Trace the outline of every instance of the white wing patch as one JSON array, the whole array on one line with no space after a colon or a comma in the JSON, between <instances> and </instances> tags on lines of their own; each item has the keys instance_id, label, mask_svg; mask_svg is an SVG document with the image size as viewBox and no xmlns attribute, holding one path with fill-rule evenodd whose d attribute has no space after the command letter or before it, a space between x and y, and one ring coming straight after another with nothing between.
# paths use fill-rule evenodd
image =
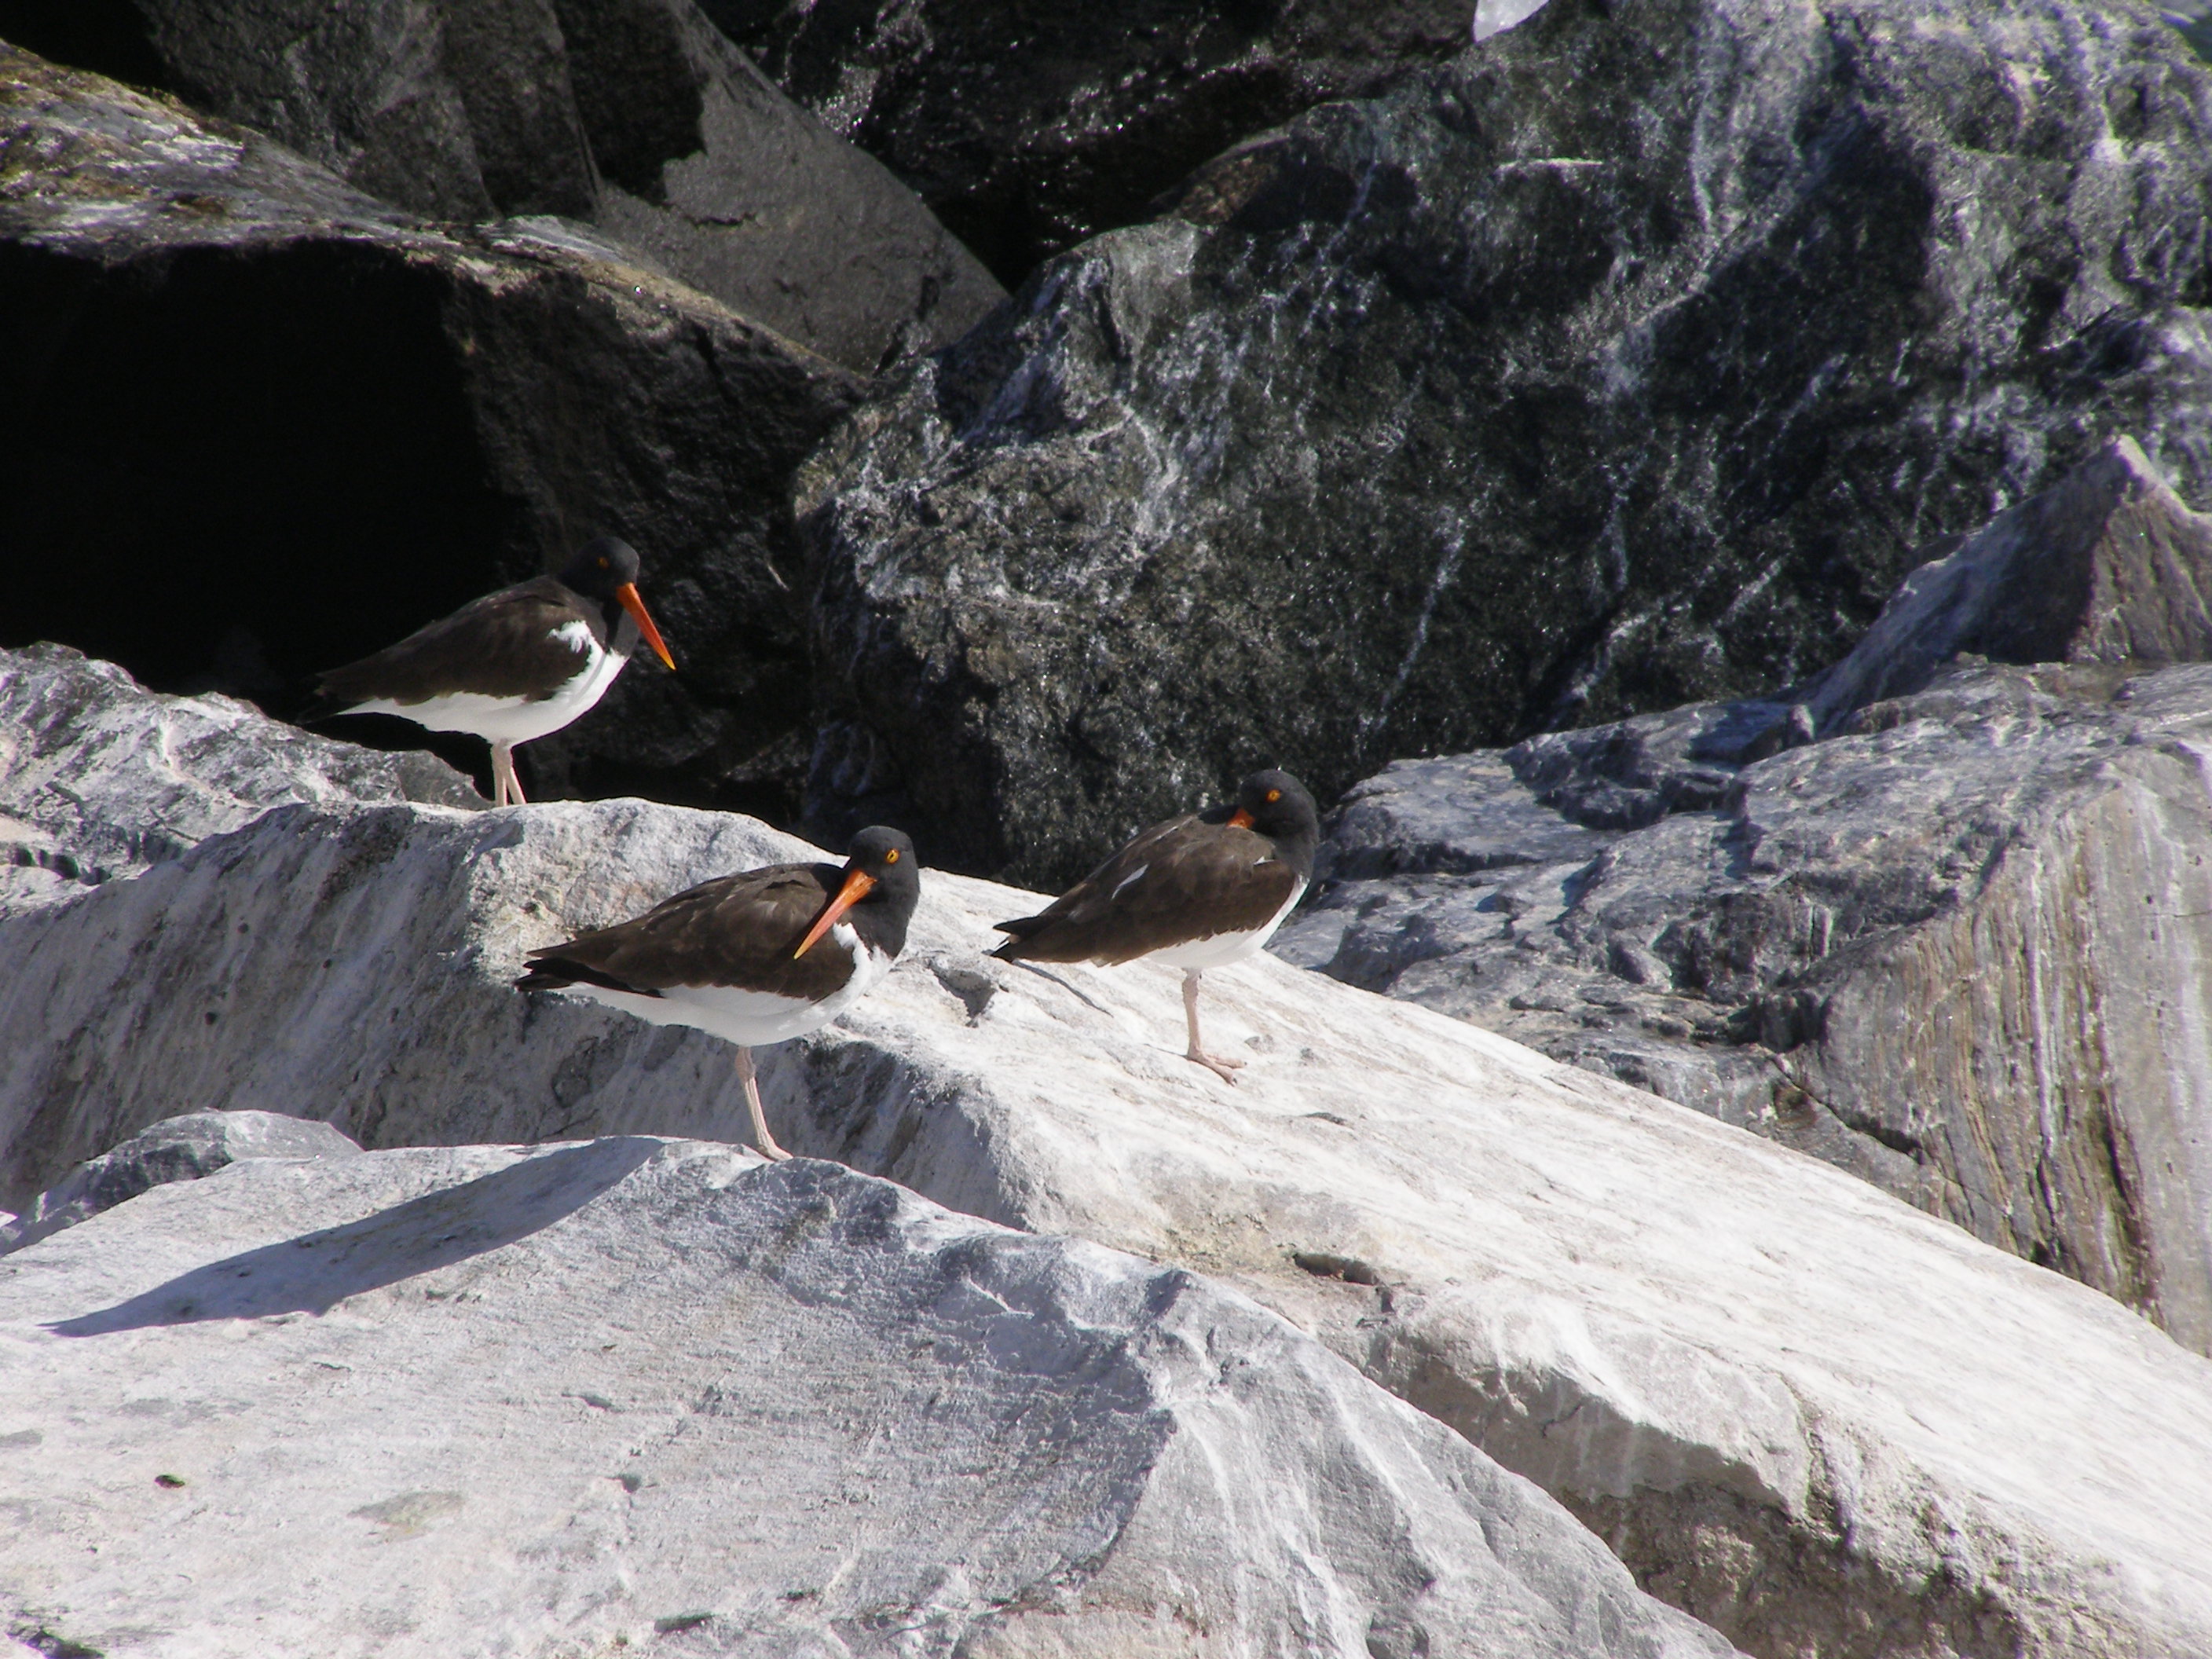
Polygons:
<instances>
[{"instance_id":1,"label":"white wing patch","mask_svg":"<svg viewBox=\"0 0 2212 1659\"><path fill-rule=\"evenodd\" d=\"M1144 878L1149 870L1149 865L1142 865L1117 884L1109 899L1118 897L1124 890Z\"/></svg>"}]
</instances>

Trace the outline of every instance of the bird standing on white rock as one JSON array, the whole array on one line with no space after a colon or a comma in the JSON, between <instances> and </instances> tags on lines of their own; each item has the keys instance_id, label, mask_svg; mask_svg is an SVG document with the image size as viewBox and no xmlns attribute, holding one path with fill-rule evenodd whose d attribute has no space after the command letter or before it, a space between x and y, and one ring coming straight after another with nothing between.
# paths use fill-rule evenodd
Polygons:
<instances>
[{"instance_id":1,"label":"bird standing on white rock","mask_svg":"<svg viewBox=\"0 0 2212 1659\"><path fill-rule=\"evenodd\" d=\"M844 867L819 863L775 866L711 880L676 895L641 917L532 952L518 989L569 991L655 1023L693 1027L733 1042L757 1144L771 1159L788 1157L768 1130L750 1048L795 1037L830 1022L884 977L902 950L919 894L919 872L911 842L899 830L873 826L854 836Z\"/></svg>"},{"instance_id":2,"label":"bird standing on white rock","mask_svg":"<svg viewBox=\"0 0 2212 1659\"><path fill-rule=\"evenodd\" d=\"M1201 1045L1197 1004L1202 972L1255 956L1296 904L1310 881L1318 836L1318 815L1313 799L1302 784L1285 772L1270 769L1254 774L1241 783L1236 803L1168 821L1146 830L1039 915L995 924L1014 937L992 953L1000 959L1111 964L1143 957L1182 969L1188 1042L1185 1057L1233 1084L1243 1061L1208 1054Z\"/></svg>"},{"instance_id":3,"label":"bird standing on white rock","mask_svg":"<svg viewBox=\"0 0 2212 1659\"><path fill-rule=\"evenodd\" d=\"M542 576L485 596L369 657L321 674L318 699L302 723L348 714L393 714L434 731L465 732L484 738L490 745L495 805L525 804L511 754L514 747L563 728L598 703L642 639L672 672L676 664L638 594L639 555L620 538L602 536L589 544L556 576Z\"/></svg>"}]
</instances>

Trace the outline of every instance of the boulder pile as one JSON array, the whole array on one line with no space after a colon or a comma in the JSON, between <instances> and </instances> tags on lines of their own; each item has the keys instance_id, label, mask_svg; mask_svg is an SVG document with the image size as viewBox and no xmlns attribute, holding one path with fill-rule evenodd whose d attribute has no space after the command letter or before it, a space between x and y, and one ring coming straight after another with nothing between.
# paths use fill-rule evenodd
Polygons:
<instances>
[{"instance_id":1,"label":"boulder pile","mask_svg":"<svg viewBox=\"0 0 2212 1659\"><path fill-rule=\"evenodd\" d=\"M2212 1365L2101 1294L1990 1247L1814 1159L1456 1021L1265 958L1209 975L1209 1040L1249 1062L1235 1091L1182 1059L1175 973L1159 967L1030 969L985 957L994 921L1035 909L1037 895L930 872L906 953L884 984L838 1024L761 1056L770 1122L806 1172L829 1158L986 1223L1079 1239L1194 1273L1252 1298L1566 1507L1611 1547L1644 1589L1756 1655L2191 1655L2212 1640ZM402 802L284 805L135 876L0 920L11 977L0 992L0 1204L31 1215L81 1161L179 1112L253 1109L313 1116L370 1149L742 1133L744 1101L726 1044L510 984L528 951L724 871L807 854L804 846L750 821L627 801L480 811ZM317 1170L416 1170L399 1190L223 1233L173 1184L109 1212L116 1224L175 1229L175 1247L131 1246L124 1279L94 1248L102 1216L0 1260L37 1301L22 1334L118 1307L173 1310L163 1285L227 1282L215 1263L300 1260L299 1238L392 1211L431 1251L455 1224L404 1204L488 1166L348 1158ZM405 1468L349 1507L471 1488ZM254 1301L213 1328L245 1334L304 1312ZM167 1323L82 1340L129 1342L154 1364ZM1417 1549L1392 1571L1431 1572Z\"/></svg>"},{"instance_id":2,"label":"boulder pile","mask_svg":"<svg viewBox=\"0 0 2212 1659\"><path fill-rule=\"evenodd\" d=\"M1832 669L1787 692L1537 737L1511 749L1399 763L1350 793L1323 848L1322 893L1276 944L1286 958L1461 1017L1832 1161L1998 1244L2137 1306L2199 1352L2212 1346L2212 524L2182 504L2124 439L1912 574L1861 644Z\"/></svg>"}]
</instances>

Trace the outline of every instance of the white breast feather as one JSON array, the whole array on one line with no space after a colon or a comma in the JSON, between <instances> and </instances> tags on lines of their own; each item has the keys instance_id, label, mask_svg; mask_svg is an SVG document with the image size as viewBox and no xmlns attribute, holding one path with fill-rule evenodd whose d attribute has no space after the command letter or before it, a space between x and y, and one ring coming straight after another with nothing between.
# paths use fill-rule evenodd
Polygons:
<instances>
[{"instance_id":1,"label":"white breast feather","mask_svg":"<svg viewBox=\"0 0 2212 1659\"><path fill-rule=\"evenodd\" d=\"M575 675L545 698L494 696L476 693L455 693L406 704L374 698L351 707L347 712L394 714L431 730L466 732L495 742L526 743L562 729L595 706L626 665L628 652L600 647L587 623L577 619L554 629L552 637L583 656L583 664Z\"/></svg>"}]
</instances>

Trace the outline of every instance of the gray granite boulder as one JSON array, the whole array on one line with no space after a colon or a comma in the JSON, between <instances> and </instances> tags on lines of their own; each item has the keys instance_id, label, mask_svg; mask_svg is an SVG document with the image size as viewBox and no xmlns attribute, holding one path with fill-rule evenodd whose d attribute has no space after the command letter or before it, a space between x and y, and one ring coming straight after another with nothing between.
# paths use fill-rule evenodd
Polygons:
<instances>
[{"instance_id":1,"label":"gray granite boulder","mask_svg":"<svg viewBox=\"0 0 2212 1659\"><path fill-rule=\"evenodd\" d=\"M775 1166L730 1147L633 1137L545 1147L386 1152L325 1164L255 1163L150 1194L0 1265L0 1347L16 1381L0 1406L0 1500L25 1521L0 1566L0 1621L36 1651L131 1652L156 1628L165 1645L213 1655L674 1652L763 1656L1469 1655L1505 1659L1721 1659L1728 1644L1638 1592L1621 1565L1554 1502L1248 1299L1188 1273L1068 1239L1030 1237L949 1213L889 1184L816 1162Z\"/></svg>"},{"instance_id":2,"label":"gray granite boulder","mask_svg":"<svg viewBox=\"0 0 2212 1659\"><path fill-rule=\"evenodd\" d=\"M2212 1366L2101 1294L2000 1252L1819 1162L1441 1016L1265 958L1208 976L1209 1036L1250 1063L1234 1092L1182 1059L1176 974L1154 966L1034 971L983 957L994 921L1033 906L1035 896L930 871L908 951L889 979L835 1027L762 1054L769 1116L786 1146L890 1178L970 1216L1066 1234L1224 1278L1569 1506L1658 1595L1759 1655L2194 1656L2212 1645ZM423 805L284 807L143 873L0 923L0 1136L8 1205L146 1124L192 1109L307 1110L371 1147L641 1133L739 1138L746 1115L727 1046L559 996L523 997L510 984L528 950L724 872L811 853L752 822L631 801L467 812ZM8 1259L30 1261L182 1189L172 1186ZM353 1507L465 1488L406 1470ZM158 1271L65 1316L131 1302L167 1275ZM703 1595L655 1618L723 1609Z\"/></svg>"},{"instance_id":3,"label":"gray granite boulder","mask_svg":"<svg viewBox=\"0 0 2212 1659\"><path fill-rule=\"evenodd\" d=\"M623 532L644 555L647 595L686 671L677 678L641 659L584 721L524 752L540 793L640 784L781 811L794 807L811 707L787 491L791 470L853 399L854 377L566 222L537 218L465 230L415 220L252 131L0 46L0 552L10 571L0 644L64 638L165 687L247 694L283 712L313 672L374 650L478 593L557 563L595 531Z\"/></svg>"},{"instance_id":4,"label":"gray granite boulder","mask_svg":"<svg viewBox=\"0 0 2212 1659\"><path fill-rule=\"evenodd\" d=\"M0 1225L0 1253L28 1245L166 1183L199 1178L247 1158L329 1158L359 1153L359 1145L324 1122L258 1111L218 1111L186 1114L158 1123L114 1148L80 1165L56 1186L38 1195L15 1222Z\"/></svg>"},{"instance_id":5,"label":"gray granite boulder","mask_svg":"<svg viewBox=\"0 0 2212 1659\"><path fill-rule=\"evenodd\" d=\"M1846 652L1925 545L2049 484L2125 429L2191 501L2212 490L2212 360L2202 312L2212 201L2212 82L2178 34L2132 0L2053 7L2002 0L1556 3L1382 98L1327 104L1210 163L1159 222L1097 238L1042 269L1013 305L851 419L802 475L827 725L815 754L808 822L833 840L848 824L899 812L944 861L1048 884L1075 878L1133 827L1208 798L1259 761L1287 766L1328 799L1396 755L1443 752L1792 682Z\"/></svg>"},{"instance_id":6,"label":"gray granite boulder","mask_svg":"<svg viewBox=\"0 0 2212 1659\"><path fill-rule=\"evenodd\" d=\"M382 802L408 799L458 806L482 804L464 777L428 754L384 754L321 738L269 720L249 706L222 696L178 697L148 692L119 668L63 646L40 644L21 651L0 651L0 914L58 898L181 854L210 834L237 828L269 808L288 802Z\"/></svg>"},{"instance_id":7,"label":"gray granite boulder","mask_svg":"<svg viewBox=\"0 0 2212 1659\"><path fill-rule=\"evenodd\" d=\"M1703 705L1533 739L1513 749L1399 763L1352 790L1330 824L1316 897L1274 945L1286 959L1465 1018L1826 1158L2010 1250L2074 1276L2144 1311L2193 1348L2212 1349L2212 664L2176 660L2212 656L2212 526L2183 507L2124 440L1913 574L1857 648L1835 668L1774 699Z\"/></svg>"}]
</instances>

